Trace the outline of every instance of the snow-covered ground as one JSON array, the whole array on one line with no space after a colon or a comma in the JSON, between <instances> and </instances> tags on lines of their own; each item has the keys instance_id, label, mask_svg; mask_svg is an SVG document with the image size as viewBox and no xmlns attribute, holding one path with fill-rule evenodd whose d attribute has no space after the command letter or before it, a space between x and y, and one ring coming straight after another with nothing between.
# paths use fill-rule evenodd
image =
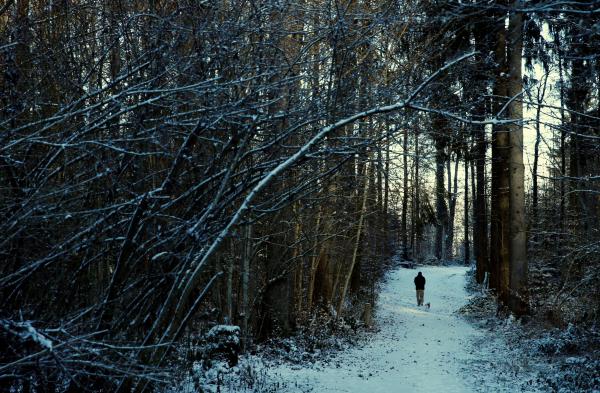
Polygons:
<instances>
[{"instance_id":1,"label":"snow-covered ground","mask_svg":"<svg viewBox=\"0 0 600 393\"><path fill-rule=\"evenodd\" d=\"M373 334L361 345L340 352L332 358L309 365L272 365L266 369L267 379L277 382L277 392L368 392L536 392L534 372L521 365L522 361L515 358L515 353L508 348L499 336L468 322L455 312L467 302L469 296L465 288L466 267L419 267L426 279L425 303L430 303L432 308L417 307L413 279L418 270L398 269L390 272L379 298L375 319L378 332Z\"/></svg>"}]
</instances>

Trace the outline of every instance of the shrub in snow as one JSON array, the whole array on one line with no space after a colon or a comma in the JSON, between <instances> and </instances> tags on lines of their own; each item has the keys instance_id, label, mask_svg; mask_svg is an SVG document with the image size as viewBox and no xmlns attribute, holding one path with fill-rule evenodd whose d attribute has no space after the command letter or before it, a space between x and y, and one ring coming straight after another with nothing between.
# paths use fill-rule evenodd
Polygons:
<instances>
[{"instance_id":1,"label":"shrub in snow","mask_svg":"<svg viewBox=\"0 0 600 393\"><path fill-rule=\"evenodd\" d=\"M579 335L577 329L574 325L569 325L566 330L558 332L547 332L544 336L537 340L538 351L543 354L548 355L566 355L576 353L579 348Z\"/></svg>"},{"instance_id":2,"label":"shrub in snow","mask_svg":"<svg viewBox=\"0 0 600 393\"><path fill-rule=\"evenodd\" d=\"M195 362L189 373L179 382L175 385L167 389L164 393L269 393L276 393L280 391L283 386L272 374L268 376L266 371L268 368L260 357L247 354L240 356L238 365L230 368L227 361L222 361L214 360L211 365L207 370L201 362Z\"/></svg>"},{"instance_id":3,"label":"shrub in snow","mask_svg":"<svg viewBox=\"0 0 600 393\"><path fill-rule=\"evenodd\" d=\"M206 369L211 367L212 363L216 360L226 361L230 367L237 365L239 356L241 350L240 339L240 334L241 332L239 326L227 325L216 325L209 331L205 338L205 344L202 350L203 355L202 358L204 366Z\"/></svg>"},{"instance_id":4,"label":"shrub in snow","mask_svg":"<svg viewBox=\"0 0 600 393\"><path fill-rule=\"evenodd\" d=\"M191 356L193 363L192 370L183 381L183 385L176 387L174 391L178 392L182 391L203 392L216 392L221 391L225 384L231 384L233 380L239 379L236 375L240 373L240 367L237 367L241 351L241 339L240 341L241 330L239 326L229 325L216 325L209 330L194 347Z\"/></svg>"}]
</instances>

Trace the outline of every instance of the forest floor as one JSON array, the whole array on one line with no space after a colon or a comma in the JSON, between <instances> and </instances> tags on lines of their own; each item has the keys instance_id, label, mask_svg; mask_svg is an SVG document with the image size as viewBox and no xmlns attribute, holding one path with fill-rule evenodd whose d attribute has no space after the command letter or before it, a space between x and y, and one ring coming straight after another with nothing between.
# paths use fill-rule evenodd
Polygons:
<instances>
[{"instance_id":1,"label":"forest floor","mask_svg":"<svg viewBox=\"0 0 600 393\"><path fill-rule=\"evenodd\" d=\"M494 299L478 290L469 280L468 268L461 266L423 266L416 269L395 268L389 272L381 287L375 311L373 327L365 332L344 337L321 333L335 349L313 349L306 345L307 333L279 343L279 352L273 350L273 343L253 354L243 355L234 371L221 369L201 373L194 384L188 383L189 389L177 389L177 393L197 391L198 385L203 385L200 391L238 392L274 392L293 393L316 392L524 392L598 392L597 357L581 341L581 337L565 328L545 337L547 330L535 330L533 321L525 325L511 317L498 319ZM431 307L417 307L413 279L418 270L427 278L425 300ZM579 345L580 351L570 351Z\"/></svg>"},{"instance_id":2,"label":"forest floor","mask_svg":"<svg viewBox=\"0 0 600 393\"><path fill-rule=\"evenodd\" d=\"M329 359L306 366L283 364L270 368L268 373L274 380L280 380L281 392L403 392L513 392L522 391L531 392L542 391L533 369L528 369L527 363L505 344L502 338L466 320L458 311L467 304L471 296L466 289L467 268L459 266L441 267L433 266L419 268L427 280L424 303L431 303L431 308L417 307L413 280L417 270L401 268L390 272L380 294L376 312L375 324L378 330L357 346L341 352Z\"/></svg>"}]
</instances>

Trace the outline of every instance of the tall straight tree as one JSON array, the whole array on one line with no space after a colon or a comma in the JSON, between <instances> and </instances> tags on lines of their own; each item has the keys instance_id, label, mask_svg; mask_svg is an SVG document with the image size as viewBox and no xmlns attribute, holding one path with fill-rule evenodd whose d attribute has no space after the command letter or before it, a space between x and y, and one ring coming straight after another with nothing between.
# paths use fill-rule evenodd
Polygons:
<instances>
[{"instance_id":1,"label":"tall straight tree","mask_svg":"<svg viewBox=\"0 0 600 393\"><path fill-rule=\"evenodd\" d=\"M486 129L484 125L473 125L474 149L473 155L474 169L471 174L477 178L472 187L476 189L473 200L474 215L473 232L473 246L476 263L476 281L481 284L484 280L485 272L489 272L488 247L488 221L486 187L486 155L487 151L486 134ZM484 70L476 70L473 86L474 94L478 95L475 99L473 111L475 120L483 120L486 115L486 106L482 93L488 89L486 81L488 77L485 73L488 67ZM473 23L475 46L479 53L476 58L480 68L484 66L486 60L482 54L486 52L492 38L486 27L485 18L484 21L477 21Z\"/></svg>"},{"instance_id":2,"label":"tall straight tree","mask_svg":"<svg viewBox=\"0 0 600 393\"><path fill-rule=\"evenodd\" d=\"M508 157L510 145L509 138L509 130L505 124L495 124L492 133L492 172L490 247L490 284L497 292L501 303L508 305L509 272L510 258L509 230L510 212ZM495 71L494 97L496 97L494 112L498 117L504 114L506 101L501 97L508 97L508 83L507 78L508 72L506 56L507 52L507 42L505 22L507 16L506 11L507 1L498 1L499 9L495 16L495 60L497 65Z\"/></svg>"},{"instance_id":3,"label":"tall straight tree","mask_svg":"<svg viewBox=\"0 0 600 393\"><path fill-rule=\"evenodd\" d=\"M436 223L435 246L435 255L438 260L443 260L447 257L445 244L447 235L448 217L448 211L446 201L444 182L444 173L445 155L444 144L439 138L435 143L436 147L436 184L435 188L436 202Z\"/></svg>"},{"instance_id":4,"label":"tall straight tree","mask_svg":"<svg viewBox=\"0 0 600 393\"><path fill-rule=\"evenodd\" d=\"M455 220L456 206L458 191L458 170L460 158L460 151L457 149L454 164L454 175L452 175L451 154L448 154L447 166L448 178L448 193L449 199L448 204L449 208L448 221L448 225L445 248L446 248L445 254L448 259L453 259L453 250L455 226L454 222Z\"/></svg>"},{"instance_id":5,"label":"tall straight tree","mask_svg":"<svg viewBox=\"0 0 600 393\"><path fill-rule=\"evenodd\" d=\"M470 246L469 235L470 231L469 212L469 168L470 158L468 154L465 154L464 165L464 264L469 266L470 260Z\"/></svg>"},{"instance_id":6,"label":"tall straight tree","mask_svg":"<svg viewBox=\"0 0 600 393\"><path fill-rule=\"evenodd\" d=\"M412 219L415 228L413 233L414 239L414 243L413 254L416 259L420 258L421 254L421 248L422 224L420 191L420 181L419 183L420 175L419 171L420 169L420 159L419 136L419 126L415 127L414 146L414 173L413 200L413 215Z\"/></svg>"},{"instance_id":7,"label":"tall straight tree","mask_svg":"<svg viewBox=\"0 0 600 393\"><path fill-rule=\"evenodd\" d=\"M508 109L510 118L514 121L509 125L509 141L510 145L509 166L510 240L509 306L512 312L518 315L522 315L528 312L528 277L527 244L525 210L523 147L523 113L522 92L523 88L522 73L523 23L523 14L518 10L522 5L520 0L513 1L508 30L508 55L509 68L508 95L511 99Z\"/></svg>"},{"instance_id":8,"label":"tall straight tree","mask_svg":"<svg viewBox=\"0 0 600 393\"><path fill-rule=\"evenodd\" d=\"M408 199L408 130L405 126L403 134L403 189L401 221L402 245L402 256L404 260L408 259L408 240L407 221Z\"/></svg>"}]
</instances>

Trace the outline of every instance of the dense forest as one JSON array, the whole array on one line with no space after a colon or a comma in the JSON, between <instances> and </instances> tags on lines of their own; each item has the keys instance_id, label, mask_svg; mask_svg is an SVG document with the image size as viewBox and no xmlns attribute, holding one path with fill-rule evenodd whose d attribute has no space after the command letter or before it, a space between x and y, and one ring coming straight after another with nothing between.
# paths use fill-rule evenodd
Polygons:
<instances>
[{"instance_id":1,"label":"dense forest","mask_svg":"<svg viewBox=\"0 0 600 393\"><path fill-rule=\"evenodd\" d=\"M184 349L217 326L238 326L242 349L273 337L284 337L322 320L369 320L379 282L394 254L416 263L474 263L477 282L495 292L499 308L518 317L543 319L556 326L597 324L599 306L600 248L600 1L516 0L291 1L61 0L4 0L0 10L0 384L24 391L150 391L171 382L172 370L196 355Z\"/></svg>"}]
</instances>

